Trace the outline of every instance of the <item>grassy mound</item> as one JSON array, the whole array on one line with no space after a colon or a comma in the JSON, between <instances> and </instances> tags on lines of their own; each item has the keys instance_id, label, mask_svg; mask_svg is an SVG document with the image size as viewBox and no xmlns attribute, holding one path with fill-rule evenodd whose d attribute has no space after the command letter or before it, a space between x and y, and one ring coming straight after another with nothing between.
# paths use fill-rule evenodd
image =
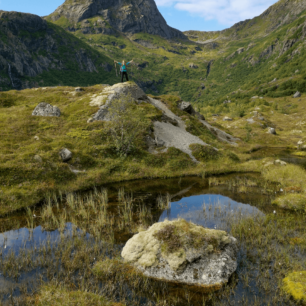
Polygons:
<instances>
[{"instance_id":1,"label":"grassy mound","mask_svg":"<svg viewBox=\"0 0 306 306\"><path fill-rule=\"evenodd\" d=\"M190 146L190 150L191 148L194 157L198 160L202 162L210 161L213 160L217 160L222 156L218 151L211 147L205 146L198 144L193 144L191 145Z\"/></svg>"},{"instance_id":2,"label":"grassy mound","mask_svg":"<svg viewBox=\"0 0 306 306\"><path fill-rule=\"evenodd\" d=\"M306 195L302 194L288 194L283 196L282 196L275 199L272 203L284 209L294 210L301 211L305 211L306 213Z\"/></svg>"},{"instance_id":3,"label":"grassy mound","mask_svg":"<svg viewBox=\"0 0 306 306\"><path fill-rule=\"evenodd\" d=\"M296 272L290 273L287 277L283 279L283 290L290 295L296 300L302 302L306 302L306 271L301 271L303 272Z\"/></svg>"},{"instance_id":4,"label":"grassy mound","mask_svg":"<svg viewBox=\"0 0 306 306\"><path fill-rule=\"evenodd\" d=\"M81 306L124 306L124 304L115 302L109 301L104 297L99 295L88 292L78 291L71 291L64 287L59 287L55 285L49 284L42 287L36 297L29 300L28 305L47 306L63 306L61 305L70 306L76 305Z\"/></svg>"}]
</instances>

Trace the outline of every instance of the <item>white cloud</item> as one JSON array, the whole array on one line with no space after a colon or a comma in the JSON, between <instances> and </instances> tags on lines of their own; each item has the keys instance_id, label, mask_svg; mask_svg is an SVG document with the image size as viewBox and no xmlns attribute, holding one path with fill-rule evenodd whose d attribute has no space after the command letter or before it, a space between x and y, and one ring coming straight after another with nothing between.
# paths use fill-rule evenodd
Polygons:
<instances>
[{"instance_id":1,"label":"white cloud","mask_svg":"<svg viewBox=\"0 0 306 306\"><path fill-rule=\"evenodd\" d=\"M157 6L174 6L176 9L189 12L190 13L202 16L205 20L217 20L221 24L227 25L231 25L238 22L246 19L250 19L263 13L268 7L277 2L277 0L156 0Z\"/></svg>"}]
</instances>

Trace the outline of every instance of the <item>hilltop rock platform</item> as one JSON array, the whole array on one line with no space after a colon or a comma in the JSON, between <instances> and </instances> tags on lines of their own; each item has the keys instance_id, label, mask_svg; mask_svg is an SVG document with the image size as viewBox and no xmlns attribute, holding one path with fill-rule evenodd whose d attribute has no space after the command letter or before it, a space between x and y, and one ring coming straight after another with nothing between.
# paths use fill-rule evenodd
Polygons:
<instances>
[{"instance_id":1,"label":"hilltop rock platform","mask_svg":"<svg viewBox=\"0 0 306 306\"><path fill-rule=\"evenodd\" d=\"M189 146L192 144L199 144L205 146L209 145L197 136L193 135L186 130L185 122L180 117L170 110L168 106L159 100L148 96L133 82L128 82L124 83L119 83L112 86L108 86L103 89L100 94L96 94L91 97L90 106L99 106L100 108L97 113L87 122L98 121L110 121L109 108L112 107L112 102L121 98L129 95L134 102L139 103L148 103L152 105L162 112L163 116L161 121L157 120L153 122L154 130L153 134L147 137L147 143L148 149L151 153L155 153L158 147L162 147L158 152L166 152L169 147L174 147L188 154L193 161L198 162L192 154L192 152ZM190 107L185 110L186 113L194 117L198 120L220 140L235 145L238 139L212 126L204 120L201 120L205 118L195 111L190 112L191 106L190 103L182 102L177 105L177 110L182 110L181 104L188 104Z\"/></svg>"}]
</instances>

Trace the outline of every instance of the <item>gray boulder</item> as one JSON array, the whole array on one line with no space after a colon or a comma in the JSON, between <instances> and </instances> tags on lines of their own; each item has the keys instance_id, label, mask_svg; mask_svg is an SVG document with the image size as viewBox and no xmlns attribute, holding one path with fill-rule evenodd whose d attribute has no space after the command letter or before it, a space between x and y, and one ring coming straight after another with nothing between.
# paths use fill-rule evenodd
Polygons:
<instances>
[{"instance_id":1,"label":"gray boulder","mask_svg":"<svg viewBox=\"0 0 306 306\"><path fill-rule=\"evenodd\" d=\"M294 94L293 98L297 98L301 97L301 93L298 91Z\"/></svg>"},{"instance_id":2,"label":"gray boulder","mask_svg":"<svg viewBox=\"0 0 306 306\"><path fill-rule=\"evenodd\" d=\"M45 102L41 102L41 103L37 105L32 113L32 116L51 116L60 117L61 113L60 109L58 107L54 106L51 105Z\"/></svg>"},{"instance_id":3,"label":"gray boulder","mask_svg":"<svg viewBox=\"0 0 306 306\"><path fill-rule=\"evenodd\" d=\"M77 92L81 92L85 90L84 89L80 87L79 87L75 88L76 93Z\"/></svg>"},{"instance_id":4,"label":"gray boulder","mask_svg":"<svg viewBox=\"0 0 306 306\"><path fill-rule=\"evenodd\" d=\"M72 157L72 152L67 149L68 148L64 148L59 152L60 158L61 158L63 162L65 162L69 161Z\"/></svg>"},{"instance_id":5,"label":"gray boulder","mask_svg":"<svg viewBox=\"0 0 306 306\"><path fill-rule=\"evenodd\" d=\"M177 283L197 285L203 287L220 289L222 285L227 283L229 278L237 268L237 240L224 231L208 229L188 222L182 219L172 221L166 221L154 224L147 230L134 235L126 244L122 251L121 255L125 262L132 265L146 276Z\"/></svg>"},{"instance_id":6,"label":"gray boulder","mask_svg":"<svg viewBox=\"0 0 306 306\"><path fill-rule=\"evenodd\" d=\"M276 135L276 132L275 128L273 128L269 127L268 129L268 133L271 134Z\"/></svg>"},{"instance_id":7,"label":"gray boulder","mask_svg":"<svg viewBox=\"0 0 306 306\"><path fill-rule=\"evenodd\" d=\"M196 117L201 120L205 120L204 116L194 110L193 105L192 107L191 103L183 101L184 102L182 102L178 104L178 108L183 111L186 112L191 115Z\"/></svg>"}]
</instances>

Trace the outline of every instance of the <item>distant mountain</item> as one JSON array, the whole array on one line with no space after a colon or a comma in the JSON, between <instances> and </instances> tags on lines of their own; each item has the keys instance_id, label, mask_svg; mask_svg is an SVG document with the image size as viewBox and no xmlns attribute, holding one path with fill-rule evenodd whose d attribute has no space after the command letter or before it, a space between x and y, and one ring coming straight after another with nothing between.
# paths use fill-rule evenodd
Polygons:
<instances>
[{"instance_id":1,"label":"distant mountain","mask_svg":"<svg viewBox=\"0 0 306 306\"><path fill-rule=\"evenodd\" d=\"M280 0L269 8L259 16L254 18L239 22L234 25L230 28L222 31L216 31L210 32L193 30L184 32L184 33L188 38L202 42L212 39L216 40L219 39L223 40L230 39L243 39L249 37L253 37L253 38L265 36L274 31L282 26L289 24L298 18L301 13L306 10L306 0Z\"/></svg>"},{"instance_id":2,"label":"distant mountain","mask_svg":"<svg viewBox=\"0 0 306 306\"><path fill-rule=\"evenodd\" d=\"M55 12L50 15L48 19L58 24L63 25L66 30L73 31L82 27L84 34L113 34L117 31L127 34L146 33L160 36L168 39L175 38L185 38L183 33L168 26L165 20L159 11L154 0L130 0L126 1L116 0L66 0L64 4L59 7ZM92 28L86 19L97 17Z\"/></svg>"},{"instance_id":3,"label":"distant mountain","mask_svg":"<svg viewBox=\"0 0 306 306\"><path fill-rule=\"evenodd\" d=\"M48 22L36 15L11 12L0 11L0 88L5 89L13 88L18 89L36 86L65 84L76 85L82 85L95 84L99 82L112 82L113 74L108 73L112 68L110 59L91 48L91 47L74 36L68 33L61 28L53 24Z\"/></svg>"}]
</instances>

